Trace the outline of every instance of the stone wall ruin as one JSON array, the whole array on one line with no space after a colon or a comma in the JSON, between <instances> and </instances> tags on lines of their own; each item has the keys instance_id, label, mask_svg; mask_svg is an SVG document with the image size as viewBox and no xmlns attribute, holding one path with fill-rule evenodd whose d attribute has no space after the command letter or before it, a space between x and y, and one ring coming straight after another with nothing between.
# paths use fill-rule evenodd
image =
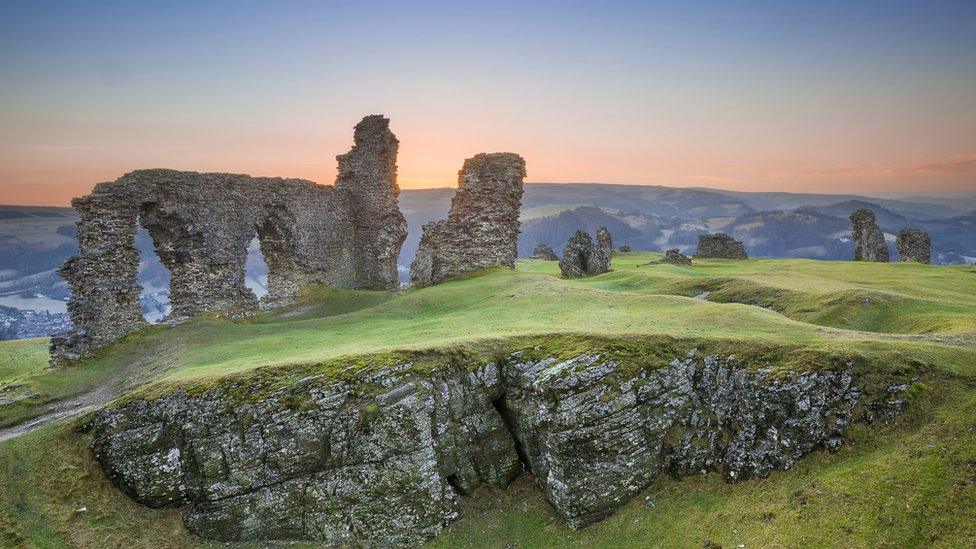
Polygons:
<instances>
[{"instance_id":1,"label":"stone wall ruin","mask_svg":"<svg viewBox=\"0 0 976 549\"><path fill-rule=\"evenodd\" d=\"M523 191L523 180L526 174L525 162L519 155L512 153L481 153L466 159L458 176L458 188L453 198L447 219L424 224L419 247L410 269L411 283L416 286L429 286L454 276L481 268L499 266L514 269L517 253L517 242L519 231L519 213Z\"/></svg>"},{"instance_id":2,"label":"stone wall ruin","mask_svg":"<svg viewBox=\"0 0 976 549\"><path fill-rule=\"evenodd\" d=\"M743 243L724 233L699 235L698 247L693 257L698 258L741 259L748 259Z\"/></svg>"},{"instance_id":3,"label":"stone wall ruin","mask_svg":"<svg viewBox=\"0 0 976 549\"><path fill-rule=\"evenodd\" d=\"M612 237L607 227L599 227L596 233L596 242L594 243L589 234L582 230L578 230L568 241L563 251L563 257L559 261L559 265L562 276L569 278L576 278L596 275L608 272L610 269L613 250Z\"/></svg>"},{"instance_id":4,"label":"stone wall ruin","mask_svg":"<svg viewBox=\"0 0 976 549\"><path fill-rule=\"evenodd\" d=\"M356 126L352 151L338 157L339 171L335 186L322 186L306 180L247 176L238 174L184 172L160 169L133 171L114 181L96 185L91 194L71 201L81 218L78 225L79 252L58 271L73 291L68 306L74 327L66 334L52 338L51 355L52 365L74 360L145 325L139 303L139 286L136 281L139 259L134 243L137 224L144 226L153 238L158 256L171 275L170 297L173 310L169 321L217 311L228 316L245 316L259 307L256 297L245 285L245 264L249 242L257 235L268 269L268 293L262 303L276 305L294 298L302 287L321 283L347 288L394 289L398 283L396 263L406 232L406 222L397 205L396 160L399 142L389 129L389 120L377 114L366 117Z\"/></svg>"},{"instance_id":5,"label":"stone wall ruin","mask_svg":"<svg viewBox=\"0 0 976 549\"><path fill-rule=\"evenodd\" d=\"M540 243L535 247L532 258L534 259L546 261L558 261L559 258L553 249L548 244Z\"/></svg>"},{"instance_id":6,"label":"stone wall ruin","mask_svg":"<svg viewBox=\"0 0 976 549\"><path fill-rule=\"evenodd\" d=\"M929 264L931 260L931 237L923 230L915 228L907 228L900 230L897 236L897 244L900 262L916 262Z\"/></svg>"},{"instance_id":7,"label":"stone wall ruin","mask_svg":"<svg viewBox=\"0 0 976 549\"><path fill-rule=\"evenodd\" d=\"M871 210L862 208L853 213L850 217L853 226L852 233L855 248L853 261L889 262L889 252L883 233L876 223L876 216Z\"/></svg>"}]
</instances>

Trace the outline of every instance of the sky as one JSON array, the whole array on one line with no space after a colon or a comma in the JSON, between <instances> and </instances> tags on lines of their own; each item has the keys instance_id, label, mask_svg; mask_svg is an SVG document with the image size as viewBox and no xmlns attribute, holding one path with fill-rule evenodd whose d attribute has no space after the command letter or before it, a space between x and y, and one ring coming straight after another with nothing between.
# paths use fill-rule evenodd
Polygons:
<instances>
[{"instance_id":1,"label":"sky","mask_svg":"<svg viewBox=\"0 0 976 549\"><path fill-rule=\"evenodd\" d=\"M364 114L384 113L401 143L398 163L400 188L453 187L462 160L479 152L516 151L527 160L529 182L590 182L712 187L739 190L877 194L976 189L976 1L869 1L505 2L294 2L4 1L0 16L0 203L61 205L130 170L153 167L299 177L330 185L336 174L335 156L352 146L352 128Z\"/></svg>"}]
</instances>

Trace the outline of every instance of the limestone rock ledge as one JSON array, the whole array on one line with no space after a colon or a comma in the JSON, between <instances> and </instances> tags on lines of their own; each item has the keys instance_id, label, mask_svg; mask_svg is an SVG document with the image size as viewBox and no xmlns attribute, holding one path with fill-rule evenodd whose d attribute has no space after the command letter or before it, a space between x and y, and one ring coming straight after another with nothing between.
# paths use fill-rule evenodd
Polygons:
<instances>
[{"instance_id":1,"label":"limestone rock ledge","mask_svg":"<svg viewBox=\"0 0 976 549\"><path fill-rule=\"evenodd\" d=\"M241 384L221 384L194 394L180 391L152 400L133 400L95 413L82 427L92 434L92 451L110 480L134 500L151 507L182 505L187 528L204 538L225 541L296 540L374 545L420 544L460 517L460 498L482 483L504 487L525 469L532 474L553 508L575 528L606 518L663 473L680 476L720 470L729 481L766 476L776 469L787 469L812 449L840 447L845 429L855 420L889 420L905 406L906 383L895 380L877 395L864 393L851 368L789 374L744 364L733 357L708 356L693 351L661 367L643 368L596 352L563 359L541 356L529 349L477 367L459 362L433 369L415 368L408 360L364 375L338 379L314 375L252 399L241 397Z\"/></svg>"}]
</instances>

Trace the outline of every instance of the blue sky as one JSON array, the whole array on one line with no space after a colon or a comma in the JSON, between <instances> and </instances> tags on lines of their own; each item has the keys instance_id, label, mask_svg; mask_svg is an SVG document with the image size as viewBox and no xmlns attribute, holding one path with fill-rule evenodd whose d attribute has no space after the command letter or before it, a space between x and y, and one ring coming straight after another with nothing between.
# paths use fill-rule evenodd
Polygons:
<instances>
[{"instance_id":1,"label":"blue sky","mask_svg":"<svg viewBox=\"0 0 976 549\"><path fill-rule=\"evenodd\" d=\"M618 2L272 2L5 2L0 22L0 202L60 203L132 168L161 167L303 177L330 184L335 174L334 156L349 148L352 125L367 113L386 113L401 140L400 175L402 187L450 186L463 159L481 151L512 150L526 156L531 181L587 181L837 192L976 187L976 2L885 2Z\"/></svg>"}]
</instances>

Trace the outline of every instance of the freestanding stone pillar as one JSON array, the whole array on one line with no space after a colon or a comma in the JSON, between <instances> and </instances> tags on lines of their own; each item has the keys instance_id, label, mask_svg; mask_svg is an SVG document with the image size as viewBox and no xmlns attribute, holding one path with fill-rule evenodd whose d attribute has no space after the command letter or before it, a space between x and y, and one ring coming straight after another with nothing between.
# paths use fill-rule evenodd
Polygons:
<instances>
[{"instance_id":1,"label":"freestanding stone pillar","mask_svg":"<svg viewBox=\"0 0 976 549\"><path fill-rule=\"evenodd\" d=\"M74 327L67 333L52 337L50 348L52 365L59 365L86 355L92 350L146 325L139 303L140 287L137 283L139 255L134 243L136 228L136 213L110 193L101 193L98 186L91 195L74 199L71 204L79 214L77 237L79 245L78 255L67 260L58 272L69 286L72 294L67 307Z\"/></svg>"},{"instance_id":2,"label":"freestanding stone pillar","mask_svg":"<svg viewBox=\"0 0 976 549\"><path fill-rule=\"evenodd\" d=\"M876 223L875 213L868 209L859 209L850 216L853 226L852 234L855 248L853 261L889 262L889 253L883 233Z\"/></svg>"},{"instance_id":3,"label":"freestanding stone pillar","mask_svg":"<svg viewBox=\"0 0 976 549\"><path fill-rule=\"evenodd\" d=\"M564 248L562 257L559 261L560 272L565 278L576 278L601 274L610 271L612 252L612 237L607 227L600 227L597 231L597 236L595 244L588 233L579 229L569 240Z\"/></svg>"},{"instance_id":4,"label":"freestanding stone pillar","mask_svg":"<svg viewBox=\"0 0 976 549\"><path fill-rule=\"evenodd\" d=\"M398 207L399 188L396 181L397 169L398 140L389 129L389 120L380 115L366 116L355 128L354 145L348 153L337 156L339 171L335 187L348 193L351 218L353 224L356 274L360 287L378 289L395 288L398 284L397 261L400 249L407 235L407 222Z\"/></svg>"},{"instance_id":5,"label":"freestanding stone pillar","mask_svg":"<svg viewBox=\"0 0 976 549\"><path fill-rule=\"evenodd\" d=\"M459 173L458 184L447 219L425 224L415 261L411 264L411 282L419 287L434 284L453 276L481 268L496 266L514 268L517 255L517 242L520 224L519 215L525 173L525 162L519 155L512 153L481 153L465 161Z\"/></svg>"},{"instance_id":6,"label":"freestanding stone pillar","mask_svg":"<svg viewBox=\"0 0 976 549\"><path fill-rule=\"evenodd\" d=\"M916 262L929 264L931 260L931 238L925 231L915 228L905 228L900 231L897 236L897 244L900 262Z\"/></svg>"}]
</instances>

